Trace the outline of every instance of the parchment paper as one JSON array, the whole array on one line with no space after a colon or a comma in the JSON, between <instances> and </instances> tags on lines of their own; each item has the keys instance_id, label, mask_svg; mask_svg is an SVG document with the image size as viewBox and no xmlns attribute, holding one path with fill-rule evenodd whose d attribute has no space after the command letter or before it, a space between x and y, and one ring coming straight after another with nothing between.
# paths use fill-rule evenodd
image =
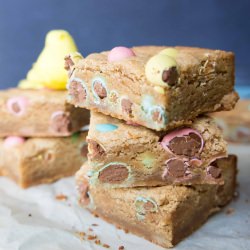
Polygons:
<instances>
[{"instance_id":1,"label":"parchment paper","mask_svg":"<svg viewBox=\"0 0 250 250\"><path fill-rule=\"evenodd\" d=\"M78 206L77 201L77 194L74 183L74 178L67 178L59 181L51 185L43 185L25 190L22 190L11 181L1 176L0 181L0 250L77 250L100 249L106 249L95 244L94 241L86 240L82 240L74 233L78 231L88 232L89 226L94 230L90 234L96 234L102 243L110 245L110 249L117 249L123 245L125 249L140 250L157 250L164 249L132 234L127 234L111 225L98 218L93 217L90 213ZM173 249L192 250L205 249L209 250L214 249L229 250L250 249L250 146L242 146L230 145L230 152L238 154L239 158L239 167L240 171L238 175L239 188L238 186L239 197L220 213L214 216L201 228L192 235L178 245ZM68 200L58 200L54 197L61 194L68 196ZM230 207L231 214L226 213ZM91 226L93 223L99 226Z\"/></svg>"}]
</instances>

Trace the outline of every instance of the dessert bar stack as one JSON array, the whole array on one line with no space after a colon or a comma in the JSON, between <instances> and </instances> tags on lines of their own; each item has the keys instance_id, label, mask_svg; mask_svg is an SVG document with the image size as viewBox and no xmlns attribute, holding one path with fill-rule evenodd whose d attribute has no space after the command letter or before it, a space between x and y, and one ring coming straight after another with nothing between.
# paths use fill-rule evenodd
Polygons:
<instances>
[{"instance_id":1,"label":"dessert bar stack","mask_svg":"<svg viewBox=\"0 0 250 250\"><path fill-rule=\"evenodd\" d=\"M82 109L76 108L72 105L65 103L66 93L67 73L64 69L64 59L65 53L75 53L77 56L77 49L72 38L69 33L63 30L52 30L46 36L44 48L36 61L28 73L26 79L20 81L17 88L0 91L0 175L7 176L13 179L23 188L43 183L49 183L63 177L73 175L80 167L86 159L87 153L86 132L80 132L81 128L89 123L89 111Z\"/></svg>"},{"instance_id":2,"label":"dessert bar stack","mask_svg":"<svg viewBox=\"0 0 250 250\"><path fill-rule=\"evenodd\" d=\"M67 102L79 108L86 108L91 110L90 126L87 138L88 146L88 160L77 173L76 178L80 196L79 201L95 214L116 225L164 247L172 247L204 223L208 217L231 200L234 193L236 173L236 156L227 156L227 147L220 130L212 119L204 114L209 112L231 110L239 98L234 89L234 55L230 52L197 48L144 46L131 48L117 47L108 52L96 53L77 60L70 55L65 58L66 67L69 77Z\"/></svg>"},{"instance_id":3,"label":"dessert bar stack","mask_svg":"<svg viewBox=\"0 0 250 250\"><path fill-rule=\"evenodd\" d=\"M43 183L49 183L63 177L73 175L79 168L86 159L87 153L86 132L79 132L81 128L89 122L89 116L88 111L81 109L77 109L70 105L65 103L66 91L48 90L42 89L38 90L16 88L0 91L0 114L1 118L0 123L0 174L11 178L24 188Z\"/></svg>"}]
</instances>

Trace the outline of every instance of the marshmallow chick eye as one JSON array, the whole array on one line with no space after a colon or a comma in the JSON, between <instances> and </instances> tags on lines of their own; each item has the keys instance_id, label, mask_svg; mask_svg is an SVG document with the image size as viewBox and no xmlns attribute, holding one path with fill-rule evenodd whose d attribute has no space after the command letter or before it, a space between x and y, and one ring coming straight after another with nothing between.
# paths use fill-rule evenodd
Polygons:
<instances>
[{"instance_id":1,"label":"marshmallow chick eye","mask_svg":"<svg viewBox=\"0 0 250 250\"><path fill-rule=\"evenodd\" d=\"M163 54L157 54L149 59L145 67L145 71L146 77L148 81L156 85L166 86L172 86L176 84L178 76L177 67L176 61L171 57L167 55Z\"/></svg>"}]
</instances>

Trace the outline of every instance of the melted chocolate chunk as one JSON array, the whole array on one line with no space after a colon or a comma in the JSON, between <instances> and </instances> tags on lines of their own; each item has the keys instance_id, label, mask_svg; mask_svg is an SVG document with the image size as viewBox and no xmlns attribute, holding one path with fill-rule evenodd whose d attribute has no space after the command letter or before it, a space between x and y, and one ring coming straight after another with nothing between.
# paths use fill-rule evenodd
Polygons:
<instances>
[{"instance_id":1,"label":"melted chocolate chunk","mask_svg":"<svg viewBox=\"0 0 250 250\"><path fill-rule=\"evenodd\" d=\"M184 155L190 157L198 155L199 151L201 147L202 142L200 137L194 133L189 133L191 134L179 137L177 137L173 138L169 143L169 149L177 155Z\"/></svg>"},{"instance_id":2,"label":"melted chocolate chunk","mask_svg":"<svg viewBox=\"0 0 250 250\"><path fill-rule=\"evenodd\" d=\"M143 205L143 206L146 211L150 211L154 209L155 207L155 206L152 202L148 201Z\"/></svg>"},{"instance_id":3,"label":"melted chocolate chunk","mask_svg":"<svg viewBox=\"0 0 250 250\"><path fill-rule=\"evenodd\" d=\"M176 67L172 67L167 70L164 70L162 74L162 80L167 83L168 83L168 85L172 86L176 84L177 83L178 73Z\"/></svg>"},{"instance_id":4,"label":"melted chocolate chunk","mask_svg":"<svg viewBox=\"0 0 250 250\"><path fill-rule=\"evenodd\" d=\"M65 60L64 69L68 71L70 70L70 69L74 64L74 63L71 58L70 56L67 56L63 59Z\"/></svg>"},{"instance_id":5,"label":"melted chocolate chunk","mask_svg":"<svg viewBox=\"0 0 250 250\"><path fill-rule=\"evenodd\" d=\"M163 118L161 113L159 111L155 111L152 113L152 117L153 121L161 123L159 122L162 122L162 118Z\"/></svg>"},{"instance_id":6,"label":"melted chocolate chunk","mask_svg":"<svg viewBox=\"0 0 250 250\"><path fill-rule=\"evenodd\" d=\"M172 159L166 163L166 170L168 171L164 171L163 178L164 179L166 179L168 176L176 178L180 178L185 176L186 168L186 167L183 161L179 159Z\"/></svg>"},{"instance_id":7,"label":"melted chocolate chunk","mask_svg":"<svg viewBox=\"0 0 250 250\"><path fill-rule=\"evenodd\" d=\"M80 203L85 206L89 204L90 203L89 190L89 185L88 181L85 181L85 180L80 184L79 189L79 191L81 195L80 198Z\"/></svg>"},{"instance_id":8,"label":"melted chocolate chunk","mask_svg":"<svg viewBox=\"0 0 250 250\"><path fill-rule=\"evenodd\" d=\"M14 102L12 105L12 109L15 113L19 113L21 111L21 107L19 106L18 102Z\"/></svg>"},{"instance_id":9,"label":"melted chocolate chunk","mask_svg":"<svg viewBox=\"0 0 250 250\"><path fill-rule=\"evenodd\" d=\"M129 100L127 99L122 99L121 103L122 111L130 115L132 114L132 107L133 103Z\"/></svg>"},{"instance_id":10,"label":"melted chocolate chunk","mask_svg":"<svg viewBox=\"0 0 250 250\"><path fill-rule=\"evenodd\" d=\"M216 162L214 162L208 167L207 168L207 173L212 176L212 177L216 179L216 178L220 178L221 176L221 169L218 167Z\"/></svg>"},{"instance_id":11,"label":"melted chocolate chunk","mask_svg":"<svg viewBox=\"0 0 250 250\"><path fill-rule=\"evenodd\" d=\"M106 96L107 98L107 92L105 88L102 84L101 82L96 81L94 84L94 90L96 93L100 98L101 99L105 98Z\"/></svg>"},{"instance_id":12,"label":"melted chocolate chunk","mask_svg":"<svg viewBox=\"0 0 250 250\"><path fill-rule=\"evenodd\" d=\"M69 93L73 98L76 102L82 102L86 100L87 96L87 92L85 88L83 87L81 83L76 81L72 81L70 85Z\"/></svg>"},{"instance_id":13,"label":"melted chocolate chunk","mask_svg":"<svg viewBox=\"0 0 250 250\"><path fill-rule=\"evenodd\" d=\"M88 139L88 144L90 156L91 159L100 157L104 155L105 154L105 150L102 147L102 146L95 141L90 139Z\"/></svg>"},{"instance_id":14,"label":"melted chocolate chunk","mask_svg":"<svg viewBox=\"0 0 250 250\"><path fill-rule=\"evenodd\" d=\"M101 171L100 172L98 177L100 181L104 183L117 184L121 183L127 179L129 175L129 172L127 168L123 165L117 164L112 165L108 166Z\"/></svg>"},{"instance_id":15,"label":"melted chocolate chunk","mask_svg":"<svg viewBox=\"0 0 250 250\"><path fill-rule=\"evenodd\" d=\"M69 132L72 130L72 124L70 120L69 115L65 113L61 113L56 115L52 118L51 126L53 130L60 133Z\"/></svg>"}]
</instances>

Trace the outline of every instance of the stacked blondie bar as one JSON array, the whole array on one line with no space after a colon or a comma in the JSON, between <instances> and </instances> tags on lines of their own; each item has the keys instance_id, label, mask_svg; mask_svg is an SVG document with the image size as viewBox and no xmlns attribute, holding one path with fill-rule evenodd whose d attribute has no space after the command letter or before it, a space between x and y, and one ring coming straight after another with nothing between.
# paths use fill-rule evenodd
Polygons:
<instances>
[{"instance_id":1,"label":"stacked blondie bar","mask_svg":"<svg viewBox=\"0 0 250 250\"><path fill-rule=\"evenodd\" d=\"M212 118L202 115L205 113L232 109L239 98L234 89L234 55L230 52L197 48L179 47L162 47L146 46L133 48L117 47L108 52L96 53L75 61L71 54L65 58L66 68L69 76L67 101L77 107L91 109L90 129L87 137L88 147L88 160L78 172L76 178L80 196L80 203L95 214L120 227L165 247L172 247L204 223L208 217L231 200L234 192L236 171L236 156L227 156L227 146L218 128Z\"/></svg>"},{"instance_id":2,"label":"stacked blondie bar","mask_svg":"<svg viewBox=\"0 0 250 250\"><path fill-rule=\"evenodd\" d=\"M61 30L52 30L46 36L44 48L38 58L29 71L26 78L20 82L17 88L1 91L0 92L0 175L7 176L16 181L20 186L25 188L34 185L51 182L63 177L73 175L80 167L87 157L87 153L86 132L81 132L82 127L89 124L89 111L82 109L76 108L72 105L66 103L66 94L67 74L63 68L65 53L73 53L77 59L76 46L73 39L67 31Z\"/></svg>"},{"instance_id":3,"label":"stacked blondie bar","mask_svg":"<svg viewBox=\"0 0 250 250\"><path fill-rule=\"evenodd\" d=\"M47 89L33 90L15 88L0 92L0 158L0 175L7 176L13 179L23 188L43 183L48 183L63 177L72 175L78 170L80 165L86 160L87 155L86 132L79 133L81 127L89 123L89 114L86 110L74 108L73 106L65 103L66 91L46 90Z\"/></svg>"}]
</instances>

